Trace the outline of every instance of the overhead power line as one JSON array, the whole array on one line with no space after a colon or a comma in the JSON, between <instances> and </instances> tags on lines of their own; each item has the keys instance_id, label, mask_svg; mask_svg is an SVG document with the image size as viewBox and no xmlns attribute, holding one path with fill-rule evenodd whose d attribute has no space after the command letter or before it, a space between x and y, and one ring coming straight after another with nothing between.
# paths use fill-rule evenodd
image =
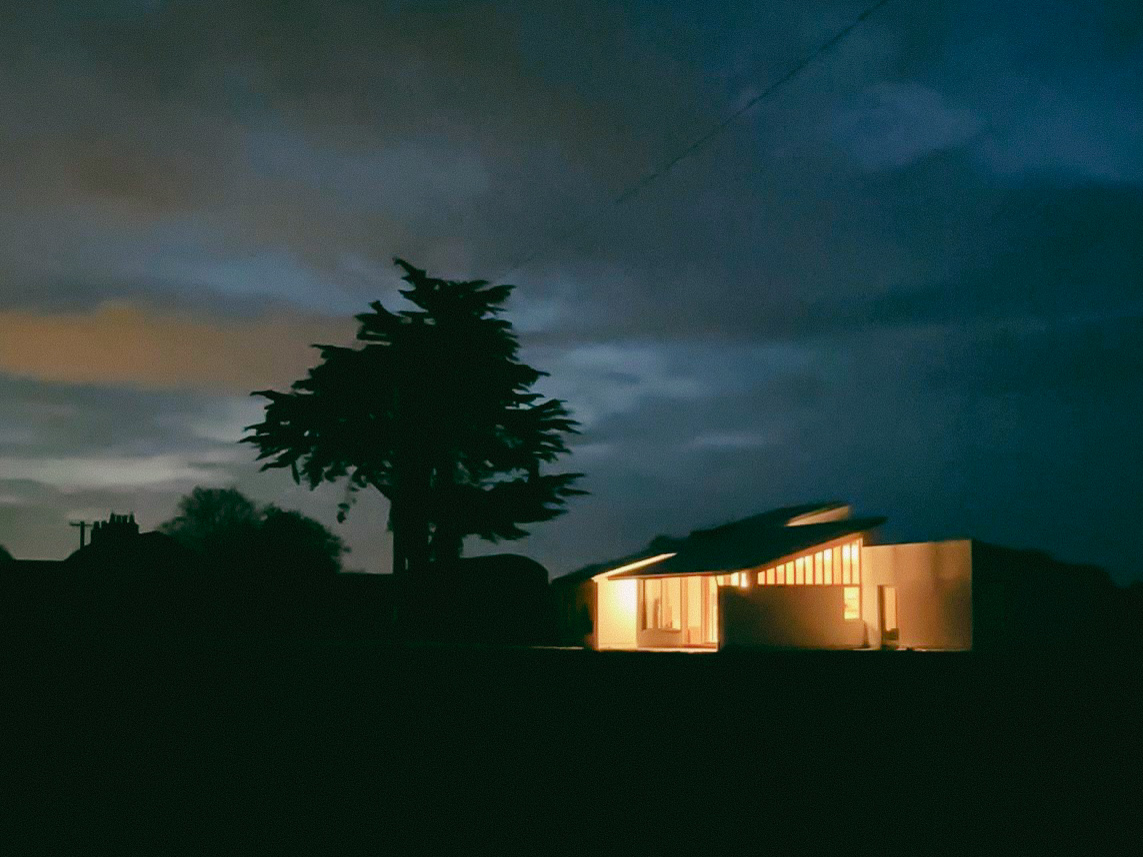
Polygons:
<instances>
[{"instance_id":1,"label":"overhead power line","mask_svg":"<svg viewBox=\"0 0 1143 857\"><path fill-rule=\"evenodd\" d=\"M597 211L581 219L567 230L545 243L543 247L520 258L497 277L498 281L539 257L543 251L562 244L591 226L609 208L622 205L667 173L684 160L700 151L723 133L738 119L796 77L818 58L842 41L855 29L891 0L878 0L863 11L851 22L809 53L768 86L665 162L630 185L611 200L603 203Z\"/></svg>"}]
</instances>

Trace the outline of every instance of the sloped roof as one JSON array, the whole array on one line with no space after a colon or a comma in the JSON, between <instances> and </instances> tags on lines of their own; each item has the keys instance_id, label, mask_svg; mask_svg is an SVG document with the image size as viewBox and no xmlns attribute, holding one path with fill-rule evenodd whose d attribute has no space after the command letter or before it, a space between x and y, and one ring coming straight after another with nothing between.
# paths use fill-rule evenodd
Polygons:
<instances>
[{"instance_id":1,"label":"sloped roof","mask_svg":"<svg viewBox=\"0 0 1143 857\"><path fill-rule=\"evenodd\" d=\"M838 501L827 501L782 507L757 514L749 517L710 528L692 531L688 538L716 536L746 531L788 526L797 519L813 514L847 509L848 504Z\"/></svg>"},{"instance_id":2,"label":"sloped roof","mask_svg":"<svg viewBox=\"0 0 1143 857\"><path fill-rule=\"evenodd\" d=\"M618 574L615 578L646 577L685 574L714 574L753 568L826 542L872 529L884 523L885 517L842 518L838 520L793 526L789 523L808 514L845 509L846 503L820 502L779 508L715 527L694 531L685 538L658 537L641 551L585 567L554 580L553 584L568 584L581 582L609 570L666 553L676 554L658 563Z\"/></svg>"},{"instance_id":3,"label":"sloped roof","mask_svg":"<svg viewBox=\"0 0 1143 857\"><path fill-rule=\"evenodd\" d=\"M615 575L615 579L631 577L647 577L686 574L710 574L730 572L757 567L828 542L872 529L885 521L885 517L863 517L794 527L772 526L765 528L746 528L712 537L691 539L672 557L646 567Z\"/></svg>"},{"instance_id":4,"label":"sloped roof","mask_svg":"<svg viewBox=\"0 0 1143 857\"><path fill-rule=\"evenodd\" d=\"M664 553L674 552L687 540L683 538L674 538L666 536L658 536L647 546L639 551L607 561L588 565L564 575L552 579L552 585L561 585L578 583L590 579L600 573Z\"/></svg>"}]
</instances>

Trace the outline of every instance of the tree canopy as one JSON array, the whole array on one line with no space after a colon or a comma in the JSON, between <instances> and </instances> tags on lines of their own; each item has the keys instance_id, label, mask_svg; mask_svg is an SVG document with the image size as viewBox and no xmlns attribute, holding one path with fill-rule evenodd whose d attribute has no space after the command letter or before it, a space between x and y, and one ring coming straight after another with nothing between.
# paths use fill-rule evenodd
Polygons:
<instances>
[{"instance_id":1,"label":"tree canopy","mask_svg":"<svg viewBox=\"0 0 1143 857\"><path fill-rule=\"evenodd\" d=\"M235 549L232 545L249 541L261 523L261 513L256 503L234 488L216 489L197 487L179 500L176 516L159 525L159 531L171 536L185 546L199 552L216 553Z\"/></svg>"},{"instance_id":2,"label":"tree canopy","mask_svg":"<svg viewBox=\"0 0 1143 857\"><path fill-rule=\"evenodd\" d=\"M499 316L514 286L434 278L402 259L395 259L409 287L400 292L416 308L392 312L376 301L369 312L357 315L359 347L316 345L322 360L286 392L263 390L251 394L268 399L263 422L250 426L243 441L257 446L262 468L288 468L296 482L316 486L345 479L347 492L339 513L342 520L357 490L373 487L390 501L389 525L394 535L394 571L404 571L459 557L464 537L472 534L493 542L527 535L521 525L546 521L562 513L566 499L585 492L575 487L579 473L542 474L540 468L568 452L564 437L577 429L565 402L532 392L533 385L546 374L518 360L519 343L510 323Z\"/></svg>"},{"instance_id":3,"label":"tree canopy","mask_svg":"<svg viewBox=\"0 0 1143 857\"><path fill-rule=\"evenodd\" d=\"M177 515L159 526L159 530L209 560L215 567L265 573L280 580L290 577L317 577L337 573L341 568L341 557L348 551L342 540L319 522L298 512L283 510L272 504L260 506L234 488L217 489L198 487L180 500Z\"/></svg>"}]
</instances>

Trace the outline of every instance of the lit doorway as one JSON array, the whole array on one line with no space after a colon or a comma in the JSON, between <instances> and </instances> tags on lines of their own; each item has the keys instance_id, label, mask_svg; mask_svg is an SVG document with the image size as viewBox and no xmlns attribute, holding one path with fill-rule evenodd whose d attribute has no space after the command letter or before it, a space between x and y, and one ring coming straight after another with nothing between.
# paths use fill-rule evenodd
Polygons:
<instances>
[{"instance_id":1,"label":"lit doorway","mask_svg":"<svg viewBox=\"0 0 1143 857\"><path fill-rule=\"evenodd\" d=\"M878 589L879 619L881 634L881 648L897 648L899 637L896 588L892 586L880 585Z\"/></svg>"}]
</instances>

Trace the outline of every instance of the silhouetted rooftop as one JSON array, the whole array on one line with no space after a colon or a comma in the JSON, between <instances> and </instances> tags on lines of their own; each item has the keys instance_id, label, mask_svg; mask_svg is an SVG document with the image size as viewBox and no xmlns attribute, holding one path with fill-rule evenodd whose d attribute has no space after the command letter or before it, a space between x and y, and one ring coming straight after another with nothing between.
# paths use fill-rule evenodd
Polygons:
<instances>
[{"instance_id":1,"label":"silhouetted rooftop","mask_svg":"<svg viewBox=\"0 0 1143 857\"><path fill-rule=\"evenodd\" d=\"M144 533L137 533L126 538L118 538L95 541L75 551L64 561L70 567L96 567L111 566L121 568L132 566L148 566L158 568L187 567L194 563L195 558L192 552L164 533L153 531Z\"/></svg>"}]
</instances>

